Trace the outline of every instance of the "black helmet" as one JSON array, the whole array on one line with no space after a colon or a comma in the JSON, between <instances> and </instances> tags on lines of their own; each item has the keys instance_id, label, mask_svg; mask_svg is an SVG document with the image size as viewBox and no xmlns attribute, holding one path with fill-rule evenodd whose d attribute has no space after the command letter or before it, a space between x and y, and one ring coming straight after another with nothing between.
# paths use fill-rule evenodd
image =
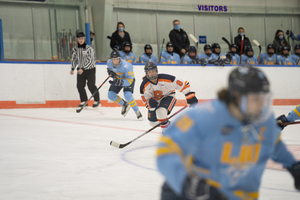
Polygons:
<instances>
[{"instance_id":1,"label":"black helmet","mask_svg":"<svg viewBox=\"0 0 300 200\"><path fill-rule=\"evenodd\" d=\"M220 45L217 43L213 43L211 46L213 51L215 48L220 48L221 49Z\"/></svg>"},{"instance_id":2,"label":"black helmet","mask_svg":"<svg viewBox=\"0 0 300 200\"><path fill-rule=\"evenodd\" d=\"M151 49L152 51L152 46L150 44L146 44L144 47L144 51L146 51L146 49Z\"/></svg>"},{"instance_id":3,"label":"black helmet","mask_svg":"<svg viewBox=\"0 0 300 200\"><path fill-rule=\"evenodd\" d=\"M229 80L229 92L232 97L234 96L234 92L236 91L240 94L247 94L250 92L256 93L260 92L267 93L269 92L269 82L267 78L261 70L252 66L239 66L230 73Z\"/></svg>"},{"instance_id":4,"label":"black helmet","mask_svg":"<svg viewBox=\"0 0 300 200\"><path fill-rule=\"evenodd\" d=\"M195 52L196 54L197 51L195 47L194 46L190 46L189 50L187 51L190 52Z\"/></svg>"},{"instance_id":5,"label":"black helmet","mask_svg":"<svg viewBox=\"0 0 300 200\"><path fill-rule=\"evenodd\" d=\"M300 45L298 44L296 44L294 48L294 52L296 49L300 49Z\"/></svg>"},{"instance_id":6,"label":"black helmet","mask_svg":"<svg viewBox=\"0 0 300 200\"><path fill-rule=\"evenodd\" d=\"M110 56L111 60L113 58L119 58L120 61L119 64L115 65L114 64L112 61L113 68L114 66L115 68L119 66L121 63L121 57L118 50L116 49L115 49L111 52Z\"/></svg>"},{"instance_id":7,"label":"black helmet","mask_svg":"<svg viewBox=\"0 0 300 200\"><path fill-rule=\"evenodd\" d=\"M130 47L130 50L126 52L130 52L132 48L131 43L127 41L125 41L122 46L123 51L125 52L125 47L128 46Z\"/></svg>"},{"instance_id":8,"label":"black helmet","mask_svg":"<svg viewBox=\"0 0 300 200\"><path fill-rule=\"evenodd\" d=\"M236 44L231 44L230 47L230 49L233 47L237 49L238 48Z\"/></svg>"},{"instance_id":9,"label":"black helmet","mask_svg":"<svg viewBox=\"0 0 300 200\"><path fill-rule=\"evenodd\" d=\"M204 45L204 51L206 51L208 49L212 49L212 48L209 44L205 44L207 45Z\"/></svg>"},{"instance_id":10,"label":"black helmet","mask_svg":"<svg viewBox=\"0 0 300 200\"><path fill-rule=\"evenodd\" d=\"M281 47L281 51L282 53L284 49L285 50L290 51L290 47L288 46L283 46Z\"/></svg>"},{"instance_id":11,"label":"black helmet","mask_svg":"<svg viewBox=\"0 0 300 200\"><path fill-rule=\"evenodd\" d=\"M81 37L85 37L85 34L82 32L78 32L76 35L77 38Z\"/></svg>"},{"instance_id":12,"label":"black helmet","mask_svg":"<svg viewBox=\"0 0 300 200\"><path fill-rule=\"evenodd\" d=\"M144 69L146 76L149 80L153 80L157 79L158 75L150 77L148 76L147 72L151 70L154 70L158 73L157 65L153 62L148 62L147 64L146 62Z\"/></svg>"},{"instance_id":13,"label":"black helmet","mask_svg":"<svg viewBox=\"0 0 300 200\"><path fill-rule=\"evenodd\" d=\"M271 48L275 50L275 46L273 44L269 44L267 47L267 50L271 49Z\"/></svg>"},{"instance_id":14,"label":"black helmet","mask_svg":"<svg viewBox=\"0 0 300 200\"><path fill-rule=\"evenodd\" d=\"M169 47L174 47L172 42L168 42L166 45L167 49Z\"/></svg>"}]
</instances>

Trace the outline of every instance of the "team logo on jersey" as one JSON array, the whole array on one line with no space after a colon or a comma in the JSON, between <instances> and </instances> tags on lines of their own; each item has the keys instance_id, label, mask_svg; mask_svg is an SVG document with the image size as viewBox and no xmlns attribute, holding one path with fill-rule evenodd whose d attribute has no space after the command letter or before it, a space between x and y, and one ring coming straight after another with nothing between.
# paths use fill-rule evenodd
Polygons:
<instances>
[{"instance_id":1,"label":"team logo on jersey","mask_svg":"<svg viewBox=\"0 0 300 200\"><path fill-rule=\"evenodd\" d=\"M221 133L225 135L228 135L233 132L234 128L233 126L228 125L221 128Z\"/></svg>"},{"instance_id":2,"label":"team logo on jersey","mask_svg":"<svg viewBox=\"0 0 300 200\"><path fill-rule=\"evenodd\" d=\"M160 86L164 86L164 83L161 83Z\"/></svg>"}]
</instances>

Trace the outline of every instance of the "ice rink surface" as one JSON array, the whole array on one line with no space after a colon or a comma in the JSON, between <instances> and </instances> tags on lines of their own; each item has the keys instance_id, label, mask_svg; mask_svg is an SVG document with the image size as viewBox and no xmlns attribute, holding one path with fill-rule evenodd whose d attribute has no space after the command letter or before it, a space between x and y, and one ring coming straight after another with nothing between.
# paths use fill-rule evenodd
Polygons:
<instances>
[{"instance_id":1,"label":"ice rink surface","mask_svg":"<svg viewBox=\"0 0 300 200\"><path fill-rule=\"evenodd\" d=\"M0 110L0 200L15 200L19 199L26 200L109 200L159 200L160 188L163 182L163 178L157 171L155 161L155 145L161 133L159 127L123 149L118 149L109 145L111 140L121 143L126 143L150 128L147 119L147 112L146 108L140 108L143 115L144 121L138 121L132 109L125 118L120 114L121 108L102 107L96 109L88 108L79 113L72 113L63 108L55 109L6 109ZM294 189L292 177L286 171L271 169L265 169L260 190L260 200L280 200L285 199L294 200L300 200L300 193ZM285 128L282 135L283 141L288 145L299 145L298 150L300 152L300 125L292 125ZM287 114L296 106L277 106L273 108L276 115ZM175 107L173 113L181 107Z\"/></svg>"}]
</instances>

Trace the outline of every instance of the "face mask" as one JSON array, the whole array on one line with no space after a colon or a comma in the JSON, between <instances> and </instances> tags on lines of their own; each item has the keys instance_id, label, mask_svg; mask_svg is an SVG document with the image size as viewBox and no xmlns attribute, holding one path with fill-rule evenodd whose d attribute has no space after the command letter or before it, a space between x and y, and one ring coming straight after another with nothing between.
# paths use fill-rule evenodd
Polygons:
<instances>
[{"instance_id":1,"label":"face mask","mask_svg":"<svg viewBox=\"0 0 300 200\"><path fill-rule=\"evenodd\" d=\"M144 53L148 56L151 56L152 53Z\"/></svg>"},{"instance_id":2,"label":"face mask","mask_svg":"<svg viewBox=\"0 0 300 200\"><path fill-rule=\"evenodd\" d=\"M213 53L207 53L206 55L210 57L212 54Z\"/></svg>"},{"instance_id":3,"label":"face mask","mask_svg":"<svg viewBox=\"0 0 300 200\"><path fill-rule=\"evenodd\" d=\"M127 54L130 53L130 50L125 50L123 51Z\"/></svg>"},{"instance_id":4,"label":"face mask","mask_svg":"<svg viewBox=\"0 0 300 200\"><path fill-rule=\"evenodd\" d=\"M124 28L118 28L118 31L123 32L124 30Z\"/></svg>"},{"instance_id":5,"label":"face mask","mask_svg":"<svg viewBox=\"0 0 300 200\"><path fill-rule=\"evenodd\" d=\"M244 36L246 34L242 33L239 33L240 36Z\"/></svg>"},{"instance_id":6,"label":"face mask","mask_svg":"<svg viewBox=\"0 0 300 200\"><path fill-rule=\"evenodd\" d=\"M278 37L281 41L283 39L283 35L279 35Z\"/></svg>"},{"instance_id":7,"label":"face mask","mask_svg":"<svg viewBox=\"0 0 300 200\"><path fill-rule=\"evenodd\" d=\"M300 53L294 53L299 57L300 55Z\"/></svg>"},{"instance_id":8,"label":"face mask","mask_svg":"<svg viewBox=\"0 0 300 200\"><path fill-rule=\"evenodd\" d=\"M273 52L268 52L269 55L273 55L275 53Z\"/></svg>"},{"instance_id":9,"label":"face mask","mask_svg":"<svg viewBox=\"0 0 300 200\"><path fill-rule=\"evenodd\" d=\"M176 30L180 30L181 29L181 25L179 24L180 25L175 25L174 28Z\"/></svg>"},{"instance_id":10,"label":"face mask","mask_svg":"<svg viewBox=\"0 0 300 200\"><path fill-rule=\"evenodd\" d=\"M232 52L231 50L231 54L234 56L236 52Z\"/></svg>"}]
</instances>

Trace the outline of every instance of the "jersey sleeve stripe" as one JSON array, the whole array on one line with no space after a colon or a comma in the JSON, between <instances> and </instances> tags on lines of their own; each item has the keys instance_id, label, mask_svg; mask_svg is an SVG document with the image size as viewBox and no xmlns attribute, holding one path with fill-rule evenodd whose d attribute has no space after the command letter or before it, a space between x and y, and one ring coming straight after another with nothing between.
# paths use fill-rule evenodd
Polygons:
<instances>
[{"instance_id":1,"label":"jersey sleeve stripe","mask_svg":"<svg viewBox=\"0 0 300 200\"><path fill-rule=\"evenodd\" d=\"M185 86L181 89L180 93L181 92L185 89L189 87L190 87L190 86L189 82L185 81Z\"/></svg>"},{"instance_id":2,"label":"jersey sleeve stripe","mask_svg":"<svg viewBox=\"0 0 300 200\"><path fill-rule=\"evenodd\" d=\"M146 87L150 84L150 83L151 82L147 82L144 86L143 91L144 94L145 92Z\"/></svg>"},{"instance_id":3,"label":"jersey sleeve stripe","mask_svg":"<svg viewBox=\"0 0 300 200\"><path fill-rule=\"evenodd\" d=\"M297 109L296 107L294 110L294 111L300 118L300 114L298 110ZM300 107L298 106L297 106L298 108Z\"/></svg>"},{"instance_id":4,"label":"jersey sleeve stripe","mask_svg":"<svg viewBox=\"0 0 300 200\"><path fill-rule=\"evenodd\" d=\"M187 97L186 95L186 99L190 99L194 97L195 97L195 93L191 93L193 94L189 94Z\"/></svg>"},{"instance_id":5,"label":"jersey sleeve stripe","mask_svg":"<svg viewBox=\"0 0 300 200\"><path fill-rule=\"evenodd\" d=\"M171 110L173 106L176 101L176 97L175 99L174 97L168 108L168 112L169 111Z\"/></svg>"}]
</instances>

